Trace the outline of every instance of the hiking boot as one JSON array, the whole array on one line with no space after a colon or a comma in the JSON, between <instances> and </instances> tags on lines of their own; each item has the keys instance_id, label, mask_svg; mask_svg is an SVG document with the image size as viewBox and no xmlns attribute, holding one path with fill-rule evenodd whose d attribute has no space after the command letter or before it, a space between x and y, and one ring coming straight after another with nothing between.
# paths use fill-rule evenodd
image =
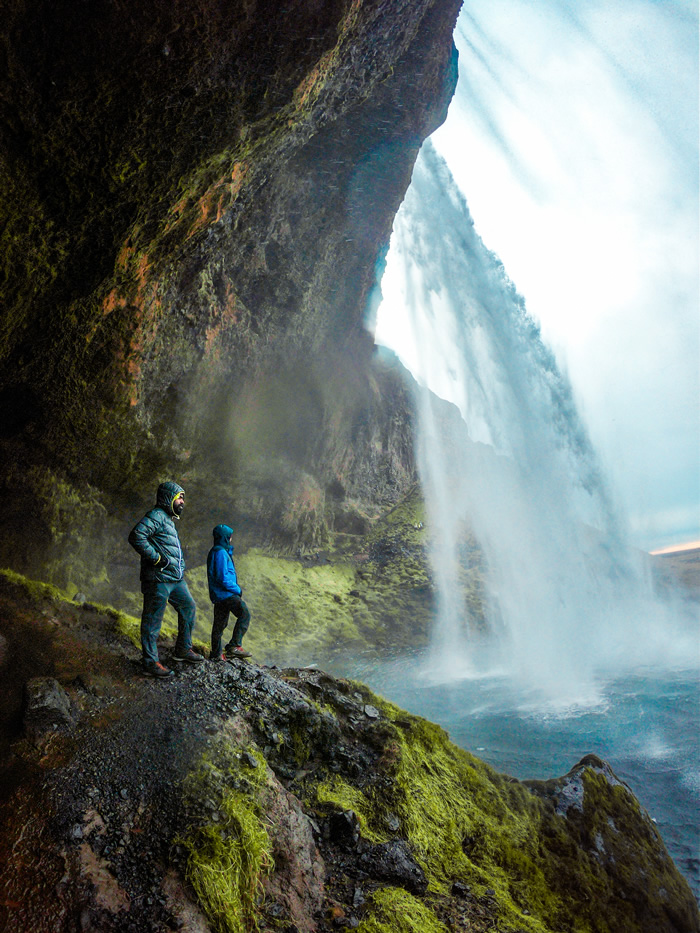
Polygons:
<instances>
[{"instance_id":1,"label":"hiking boot","mask_svg":"<svg viewBox=\"0 0 700 933\"><path fill-rule=\"evenodd\" d=\"M231 660L237 658L248 658L252 656L251 653L246 650L241 646L237 646L235 647L226 649L226 659Z\"/></svg>"},{"instance_id":2,"label":"hiking boot","mask_svg":"<svg viewBox=\"0 0 700 933\"><path fill-rule=\"evenodd\" d=\"M159 678L165 678L174 676L174 672L163 665L159 662L148 661L143 663L143 673L147 676Z\"/></svg>"},{"instance_id":3,"label":"hiking boot","mask_svg":"<svg viewBox=\"0 0 700 933\"><path fill-rule=\"evenodd\" d=\"M179 662L186 662L195 664L204 661L204 656L196 652L191 648L179 651L171 656L171 660Z\"/></svg>"},{"instance_id":4,"label":"hiking boot","mask_svg":"<svg viewBox=\"0 0 700 933\"><path fill-rule=\"evenodd\" d=\"M226 660L225 654L221 651L217 654L210 653L209 660L215 662L222 662Z\"/></svg>"}]
</instances>

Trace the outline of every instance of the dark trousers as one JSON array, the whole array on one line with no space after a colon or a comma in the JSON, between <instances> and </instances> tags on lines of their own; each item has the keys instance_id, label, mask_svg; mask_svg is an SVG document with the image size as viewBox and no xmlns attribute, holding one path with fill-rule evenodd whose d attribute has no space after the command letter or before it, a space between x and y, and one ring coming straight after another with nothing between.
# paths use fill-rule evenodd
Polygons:
<instances>
[{"instance_id":1,"label":"dark trousers","mask_svg":"<svg viewBox=\"0 0 700 933\"><path fill-rule=\"evenodd\" d=\"M155 662L159 660L157 642L167 604L170 603L177 612L178 631L175 653L185 651L192 646L192 632L195 624L196 606L185 581L181 580L177 582L155 582L143 584L142 589L144 601L141 623L141 640L144 662Z\"/></svg>"},{"instance_id":2,"label":"dark trousers","mask_svg":"<svg viewBox=\"0 0 700 933\"><path fill-rule=\"evenodd\" d=\"M214 618L211 636L211 652L214 657L221 654L222 649L221 645L223 632L227 625L230 612L236 617L236 622L230 642L226 645L226 649L241 646L243 636L249 628L250 613L244 601L239 596L231 596L214 604Z\"/></svg>"}]
</instances>

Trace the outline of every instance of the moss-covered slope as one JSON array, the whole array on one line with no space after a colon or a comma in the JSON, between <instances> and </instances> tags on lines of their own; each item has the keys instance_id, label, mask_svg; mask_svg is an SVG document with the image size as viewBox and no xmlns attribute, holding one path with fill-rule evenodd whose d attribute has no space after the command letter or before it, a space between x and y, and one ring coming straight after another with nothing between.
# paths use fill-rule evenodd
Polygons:
<instances>
[{"instance_id":1,"label":"moss-covered slope","mask_svg":"<svg viewBox=\"0 0 700 933\"><path fill-rule=\"evenodd\" d=\"M333 678L318 670L265 668L246 662L192 665L166 683L140 677L134 648L119 630L130 625L114 611L66 602L51 588L5 575L0 586L0 670L4 743L1 756L0 855L6 867L0 882L0 920L5 931L139 930L296 931L326 933L349 926L367 933L433 933L499 930L503 933L697 933L700 919L689 888L672 863L651 820L605 763L590 755L562 779L524 784L499 773L451 743L443 730L382 700L361 684Z\"/></svg>"}]
</instances>

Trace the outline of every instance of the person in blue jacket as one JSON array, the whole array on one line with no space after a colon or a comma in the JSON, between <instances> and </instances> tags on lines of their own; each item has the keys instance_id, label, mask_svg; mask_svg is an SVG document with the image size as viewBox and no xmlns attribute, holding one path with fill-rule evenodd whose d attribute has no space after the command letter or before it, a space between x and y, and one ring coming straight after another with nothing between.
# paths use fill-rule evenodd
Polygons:
<instances>
[{"instance_id":1,"label":"person in blue jacket","mask_svg":"<svg viewBox=\"0 0 700 933\"><path fill-rule=\"evenodd\" d=\"M232 660L236 658L246 658L252 655L242 647L242 639L248 628L251 615L243 599L233 560L233 546L230 541L234 529L224 524L219 524L213 530L214 544L207 556L207 568L209 595L214 607L210 659L214 661ZM222 652L222 635L228 623L230 612L237 618L231 639Z\"/></svg>"},{"instance_id":2,"label":"person in blue jacket","mask_svg":"<svg viewBox=\"0 0 700 933\"><path fill-rule=\"evenodd\" d=\"M141 621L141 638L144 673L156 677L170 677L174 672L159 662L157 641L166 607L169 602L177 612L178 633L172 660L179 662L198 663L205 659L192 649L192 633L195 623L196 607L184 578L185 564L175 522L183 513L185 497L183 488L173 481L167 481L158 486L156 504L129 533L128 541L141 557L141 590L143 594L143 609Z\"/></svg>"}]
</instances>

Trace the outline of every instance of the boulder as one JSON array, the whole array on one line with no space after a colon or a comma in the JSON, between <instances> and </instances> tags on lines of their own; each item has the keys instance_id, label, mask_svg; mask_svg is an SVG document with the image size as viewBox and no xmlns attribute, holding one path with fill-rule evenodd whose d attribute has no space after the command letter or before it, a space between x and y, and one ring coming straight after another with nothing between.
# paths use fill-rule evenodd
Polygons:
<instances>
[{"instance_id":1,"label":"boulder","mask_svg":"<svg viewBox=\"0 0 700 933\"><path fill-rule=\"evenodd\" d=\"M372 877L378 878L391 884L403 887L415 894L424 894L427 889L427 880L423 870L414 858L407 843L403 840L394 840L389 842L373 846L360 856L360 865L365 872Z\"/></svg>"},{"instance_id":2,"label":"boulder","mask_svg":"<svg viewBox=\"0 0 700 933\"><path fill-rule=\"evenodd\" d=\"M24 717L24 727L28 738L36 744L50 733L68 731L75 725L75 716L71 706L71 702L66 692L55 679L42 677L29 680L25 687L26 707Z\"/></svg>"}]
</instances>

